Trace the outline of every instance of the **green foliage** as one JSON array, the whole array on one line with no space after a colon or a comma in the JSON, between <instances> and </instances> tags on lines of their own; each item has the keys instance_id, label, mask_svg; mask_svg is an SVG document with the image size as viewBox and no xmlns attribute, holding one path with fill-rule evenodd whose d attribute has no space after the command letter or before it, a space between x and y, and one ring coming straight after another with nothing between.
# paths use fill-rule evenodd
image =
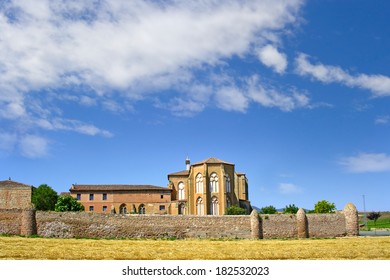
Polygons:
<instances>
[{"instance_id":1,"label":"green foliage","mask_svg":"<svg viewBox=\"0 0 390 280\"><path fill-rule=\"evenodd\" d=\"M379 217L381 217L381 216L380 212L372 212L368 214L367 217L369 220L373 220L374 222L375 227L376 225L376 223Z\"/></svg>"},{"instance_id":2,"label":"green foliage","mask_svg":"<svg viewBox=\"0 0 390 280\"><path fill-rule=\"evenodd\" d=\"M294 204L289 204L291 205L287 205L284 209L283 213L286 214L296 214L298 212L299 208Z\"/></svg>"},{"instance_id":3,"label":"green foliage","mask_svg":"<svg viewBox=\"0 0 390 280\"><path fill-rule=\"evenodd\" d=\"M314 213L334 213L336 209L336 207L334 203L331 203L325 200L322 200L317 202L314 207Z\"/></svg>"},{"instance_id":4,"label":"green foliage","mask_svg":"<svg viewBox=\"0 0 390 280\"><path fill-rule=\"evenodd\" d=\"M84 206L80 203L73 197L69 195L66 195L58 197L58 200L55 206L55 211L59 212L72 211L84 211Z\"/></svg>"},{"instance_id":5,"label":"green foliage","mask_svg":"<svg viewBox=\"0 0 390 280\"><path fill-rule=\"evenodd\" d=\"M271 205L269 206L267 206L260 209L260 213L263 214L273 214L277 213L277 211L275 207Z\"/></svg>"},{"instance_id":6,"label":"green foliage","mask_svg":"<svg viewBox=\"0 0 390 280\"><path fill-rule=\"evenodd\" d=\"M49 186L45 184L41 184L38 188L33 188L32 193L32 202L37 210L41 210L45 211L54 210L58 198L58 194Z\"/></svg>"},{"instance_id":7,"label":"green foliage","mask_svg":"<svg viewBox=\"0 0 390 280\"><path fill-rule=\"evenodd\" d=\"M234 205L226 209L226 215L244 215L246 214L246 210L237 206Z\"/></svg>"}]
</instances>

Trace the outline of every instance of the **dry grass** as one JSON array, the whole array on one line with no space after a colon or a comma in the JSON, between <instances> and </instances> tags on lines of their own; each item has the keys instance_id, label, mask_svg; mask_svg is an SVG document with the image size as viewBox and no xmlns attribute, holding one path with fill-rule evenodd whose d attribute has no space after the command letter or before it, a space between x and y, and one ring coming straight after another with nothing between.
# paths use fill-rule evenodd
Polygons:
<instances>
[{"instance_id":1,"label":"dry grass","mask_svg":"<svg viewBox=\"0 0 390 280\"><path fill-rule=\"evenodd\" d=\"M286 240L203 240L199 239L179 240L99 240L77 239L58 239L11 237L0 237L0 259L36 259L41 260L45 259L86 260L196 260L204 259L211 260L242 259L287 259L291 260L302 259L318 260L345 259L351 260L355 259L366 260L390 259L390 237L365 237L326 239Z\"/></svg>"}]
</instances>

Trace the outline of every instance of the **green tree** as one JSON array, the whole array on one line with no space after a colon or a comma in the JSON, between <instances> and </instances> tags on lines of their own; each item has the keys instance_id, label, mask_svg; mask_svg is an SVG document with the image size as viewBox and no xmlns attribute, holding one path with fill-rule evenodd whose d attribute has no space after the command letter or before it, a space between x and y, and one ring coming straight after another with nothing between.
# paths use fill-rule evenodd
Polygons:
<instances>
[{"instance_id":1,"label":"green tree","mask_svg":"<svg viewBox=\"0 0 390 280\"><path fill-rule=\"evenodd\" d=\"M37 210L41 210L45 211L54 210L58 198L58 194L49 186L45 184L41 184L38 188L33 188L32 193L32 199L31 197L32 202Z\"/></svg>"},{"instance_id":2,"label":"green tree","mask_svg":"<svg viewBox=\"0 0 390 280\"><path fill-rule=\"evenodd\" d=\"M336 209L336 207L334 203L331 203L325 200L321 200L316 203L314 207L314 213L334 213Z\"/></svg>"},{"instance_id":3,"label":"green tree","mask_svg":"<svg viewBox=\"0 0 390 280\"><path fill-rule=\"evenodd\" d=\"M277 213L277 211L275 207L271 205L269 206L267 206L260 209L260 213L263 214L273 214Z\"/></svg>"},{"instance_id":4,"label":"green tree","mask_svg":"<svg viewBox=\"0 0 390 280\"><path fill-rule=\"evenodd\" d=\"M376 227L376 223L378 219L381 215L380 212L372 212L368 214L367 217L370 220L374 220L374 224Z\"/></svg>"},{"instance_id":5,"label":"green tree","mask_svg":"<svg viewBox=\"0 0 390 280\"><path fill-rule=\"evenodd\" d=\"M59 212L72 211L84 211L84 206L73 197L69 195L62 195L60 196L59 196L56 204L55 205L55 211Z\"/></svg>"},{"instance_id":6,"label":"green tree","mask_svg":"<svg viewBox=\"0 0 390 280\"><path fill-rule=\"evenodd\" d=\"M240 207L234 205L226 209L226 215L244 215L246 214L246 210Z\"/></svg>"},{"instance_id":7,"label":"green tree","mask_svg":"<svg viewBox=\"0 0 390 280\"><path fill-rule=\"evenodd\" d=\"M284 209L283 213L288 214L296 214L298 211L300 209L296 206L294 205L296 204L289 204L291 205L287 205Z\"/></svg>"}]
</instances>

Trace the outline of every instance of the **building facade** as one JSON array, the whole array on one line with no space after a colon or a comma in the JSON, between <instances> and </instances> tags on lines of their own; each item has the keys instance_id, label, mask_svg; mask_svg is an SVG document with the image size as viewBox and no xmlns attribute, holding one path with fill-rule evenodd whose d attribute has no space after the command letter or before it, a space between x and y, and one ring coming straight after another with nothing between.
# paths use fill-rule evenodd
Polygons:
<instances>
[{"instance_id":1,"label":"building facade","mask_svg":"<svg viewBox=\"0 0 390 280\"><path fill-rule=\"evenodd\" d=\"M10 179L8 180L0 181L0 209L23 209L32 207L31 201L32 193L32 186L13 181Z\"/></svg>"},{"instance_id":2,"label":"building facade","mask_svg":"<svg viewBox=\"0 0 390 280\"><path fill-rule=\"evenodd\" d=\"M171 190L166 188L149 185L83 185L73 184L70 189L70 195L77 199L84 207L86 212L108 213L125 214L170 214L171 196Z\"/></svg>"},{"instance_id":3,"label":"building facade","mask_svg":"<svg viewBox=\"0 0 390 280\"><path fill-rule=\"evenodd\" d=\"M168 174L168 188L172 190L172 198L171 214L194 215L224 215L227 208L234 205L246 209L247 215L252 211L248 196L248 181L244 173L236 172L234 164L215 158L209 158L191 165L190 161L187 157L185 170Z\"/></svg>"}]
</instances>

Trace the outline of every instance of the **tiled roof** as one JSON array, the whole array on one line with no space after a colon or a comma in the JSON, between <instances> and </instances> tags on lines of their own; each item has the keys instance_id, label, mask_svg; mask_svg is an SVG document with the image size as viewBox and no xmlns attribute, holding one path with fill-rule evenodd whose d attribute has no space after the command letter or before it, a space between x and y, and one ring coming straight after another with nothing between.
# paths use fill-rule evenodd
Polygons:
<instances>
[{"instance_id":1,"label":"tiled roof","mask_svg":"<svg viewBox=\"0 0 390 280\"><path fill-rule=\"evenodd\" d=\"M189 170L185 170L181 171L169 174L167 175L169 176L173 175L173 176L177 175L175 176L188 176L189 174Z\"/></svg>"},{"instance_id":2,"label":"tiled roof","mask_svg":"<svg viewBox=\"0 0 390 280\"><path fill-rule=\"evenodd\" d=\"M206 159L202 161L192 164L194 165L198 165L206 163L217 164L224 164L235 165L232 163L228 163L230 162L223 161L217 158L212 157L207 159Z\"/></svg>"},{"instance_id":3,"label":"tiled roof","mask_svg":"<svg viewBox=\"0 0 390 280\"><path fill-rule=\"evenodd\" d=\"M21 183L11 180L3 180L5 181L0 181L0 187L10 188L15 187L31 188L32 186Z\"/></svg>"},{"instance_id":4,"label":"tiled roof","mask_svg":"<svg viewBox=\"0 0 390 280\"><path fill-rule=\"evenodd\" d=\"M150 190L157 191L171 191L170 189L162 187L150 185L135 185L113 184L91 185L75 184L71 186L70 191L152 191Z\"/></svg>"}]
</instances>

